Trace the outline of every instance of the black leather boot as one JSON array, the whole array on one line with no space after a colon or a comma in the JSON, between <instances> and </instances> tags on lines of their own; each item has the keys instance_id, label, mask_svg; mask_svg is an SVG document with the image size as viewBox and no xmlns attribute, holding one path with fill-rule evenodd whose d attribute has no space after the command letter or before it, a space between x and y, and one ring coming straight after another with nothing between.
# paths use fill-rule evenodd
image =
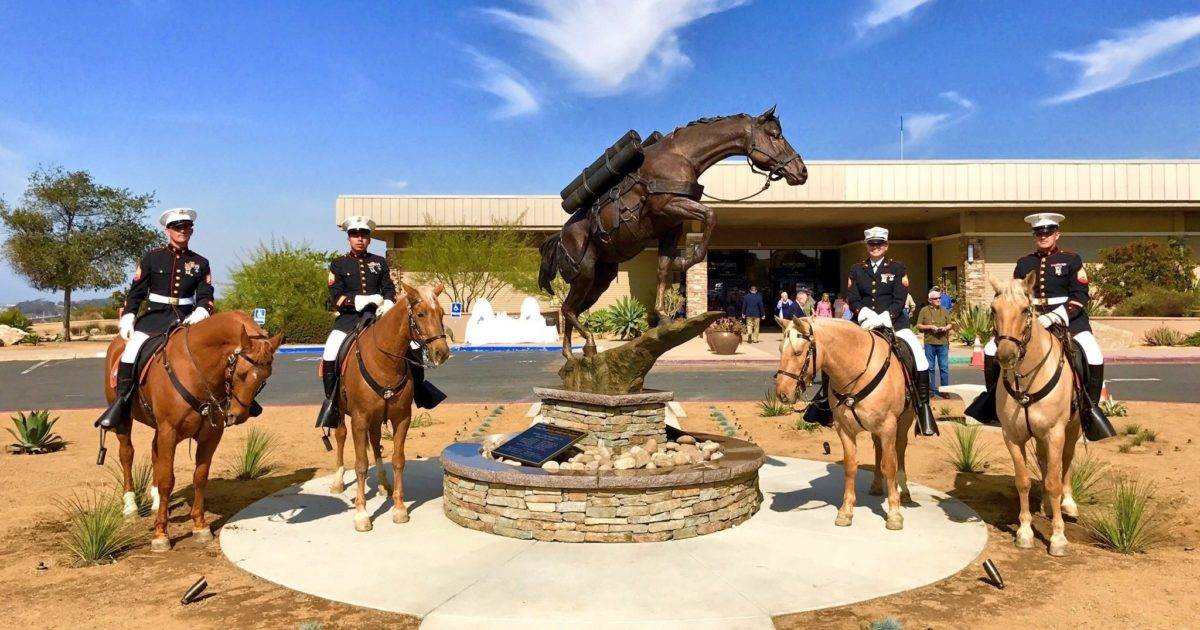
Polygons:
<instances>
[{"instance_id":1,"label":"black leather boot","mask_svg":"<svg viewBox=\"0 0 1200 630\"><path fill-rule=\"evenodd\" d=\"M984 366L985 378L985 391L979 394L971 404L965 409L965 414L983 424L990 425L999 425L999 420L996 411L995 394L999 381L1001 370L997 359L993 356L985 356Z\"/></svg>"},{"instance_id":2,"label":"black leather boot","mask_svg":"<svg viewBox=\"0 0 1200 630\"><path fill-rule=\"evenodd\" d=\"M129 411L129 405L135 388L134 365L130 363L118 362L117 377L115 391L116 397L95 423L96 427L114 430L118 430L124 427L128 421Z\"/></svg>"},{"instance_id":3,"label":"black leather boot","mask_svg":"<svg viewBox=\"0 0 1200 630\"><path fill-rule=\"evenodd\" d=\"M1089 365L1086 392L1086 400L1081 401L1081 411L1080 415L1083 433L1089 441L1099 441L1116 436L1116 431L1099 406L1104 377L1104 365Z\"/></svg>"},{"instance_id":4,"label":"black leather boot","mask_svg":"<svg viewBox=\"0 0 1200 630\"><path fill-rule=\"evenodd\" d=\"M819 424L826 427L831 427L834 421L832 410L829 403L828 390L828 377L822 372L821 384L817 395L806 407L803 417L806 422Z\"/></svg>"},{"instance_id":5,"label":"black leather boot","mask_svg":"<svg viewBox=\"0 0 1200 630\"><path fill-rule=\"evenodd\" d=\"M431 383L425 380L425 370L423 366L410 363L409 367L411 375L414 381L414 403L418 408L427 409L432 409L446 399L447 395Z\"/></svg>"},{"instance_id":6,"label":"black leather boot","mask_svg":"<svg viewBox=\"0 0 1200 630\"><path fill-rule=\"evenodd\" d=\"M919 435L926 436L935 436L939 435L938 425L930 407L930 370L916 371L916 385L918 400L916 412L915 432Z\"/></svg>"},{"instance_id":7,"label":"black leather boot","mask_svg":"<svg viewBox=\"0 0 1200 630\"><path fill-rule=\"evenodd\" d=\"M326 399L321 406L316 423L316 428L334 429L342 422L343 415L337 404L336 392L338 383L338 377L336 361L323 361L322 377Z\"/></svg>"}]
</instances>

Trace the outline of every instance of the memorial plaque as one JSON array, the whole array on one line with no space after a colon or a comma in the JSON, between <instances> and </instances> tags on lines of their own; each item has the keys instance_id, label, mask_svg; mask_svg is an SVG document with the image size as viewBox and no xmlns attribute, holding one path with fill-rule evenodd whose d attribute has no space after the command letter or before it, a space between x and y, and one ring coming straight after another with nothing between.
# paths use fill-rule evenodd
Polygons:
<instances>
[{"instance_id":1,"label":"memorial plaque","mask_svg":"<svg viewBox=\"0 0 1200 630\"><path fill-rule=\"evenodd\" d=\"M586 436L586 432L574 429L555 426L539 422L518 434L494 450L492 456L510 459L534 466L539 466L555 457Z\"/></svg>"}]
</instances>

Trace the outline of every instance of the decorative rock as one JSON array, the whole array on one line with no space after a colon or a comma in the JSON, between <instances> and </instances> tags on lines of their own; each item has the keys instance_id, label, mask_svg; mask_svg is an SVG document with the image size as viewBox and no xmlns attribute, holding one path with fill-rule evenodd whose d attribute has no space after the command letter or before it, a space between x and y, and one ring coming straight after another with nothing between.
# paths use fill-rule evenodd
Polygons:
<instances>
[{"instance_id":1,"label":"decorative rock","mask_svg":"<svg viewBox=\"0 0 1200 630\"><path fill-rule=\"evenodd\" d=\"M644 450L650 455L658 450L659 446L655 439L651 438L646 441L641 447Z\"/></svg>"},{"instance_id":2,"label":"decorative rock","mask_svg":"<svg viewBox=\"0 0 1200 630\"><path fill-rule=\"evenodd\" d=\"M700 449L704 452L709 453L719 450L720 446L718 443L711 441L707 441L700 445Z\"/></svg>"},{"instance_id":3,"label":"decorative rock","mask_svg":"<svg viewBox=\"0 0 1200 630\"><path fill-rule=\"evenodd\" d=\"M686 465L691 463L691 459L686 452L676 451L673 457L673 463L676 465Z\"/></svg>"},{"instance_id":4,"label":"decorative rock","mask_svg":"<svg viewBox=\"0 0 1200 630\"><path fill-rule=\"evenodd\" d=\"M719 451L711 454L710 459L710 461L716 461L724 457L724 453Z\"/></svg>"},{"instance_id":5,"label":"decorative rock","mask_svg":"<svg viewBox=\"0 0 1200 630\"><path fill-rule=\"evenodd\" d=\"M613 468L617 470L626 470L634 468L637 465L635 459L631 457L626 456L616 459L613 463Z\"/></svg>"},{"instance_id":6,"label":"decorative rock","mask_svg":"<svg viewBox=\"0 0 1200 630\"><path fill-rule=\"evenodd\" d=\"M549 472L559 472L560 465L557 461L551 460L546 462L542 466L543 469Z\"/></svg>"},{"instance_id":7,"label":"decorative rock","mask_svg":"<svg viewBox=\"0 0 1200 630\"><path fill-rule=\"evenodd\" d=\"M696 438L690 435L681 435L676 441L681 445L689 444L693 446L697 442Z\"/></svg>"}]
</instances>

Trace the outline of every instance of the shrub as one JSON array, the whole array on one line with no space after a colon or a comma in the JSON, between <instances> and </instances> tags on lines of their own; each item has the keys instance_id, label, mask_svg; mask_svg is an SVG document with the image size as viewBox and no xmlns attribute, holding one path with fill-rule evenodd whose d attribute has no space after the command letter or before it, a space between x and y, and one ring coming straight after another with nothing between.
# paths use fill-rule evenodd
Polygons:
<instances>
[{"instance_id":1,"label":"shrub","mask_svg":"<svg viewBox=\"0 0 1200 630\"><path fill-rule=\"evenodd\" d=\"M1069 476L1073 496L1078 504L1093 504L1097 502L1101 494L1101 483L1107 475L1109 466L1089 453L1085 453L1073 460Z\"/></svg>"},{"instance_id":2,"label":"shrub","mask_svg":"<svg viewBox=\"0 0 1200 630\"><path fill-rule=\"evenodd\" d=\"M764 399L758 402L759 411L759 415L763 417L776 417L790 414L793 411L790 405L782 402L778 397L774 389L768 388L764 396Z\"/></svg>"},{"instance_id":3,"label":"shrub","mask_svg":"<svg viewBox=\"0 0 1200 630\"><path fill-rule=\"evenodd\" d=\"M807 433L813 433L823 428L820 424L808 422L801 417L798 417L793 426L794 429L806 432Z\"/></svg>"},{"instance_id":4,"label":"shrub","mask_svg":"<svg viewBox=\"0 0 1200 630\"><path fill-rule=\"evenodd\" d=\"M1124 434L1132 436L1141 433L1142 429L1141 425L1137 423L1129 423L1124 426L1122 430Z\"/></svg>"},{"instance_id":5,"label":"shrub","mask_svg":"<svg viewBox=\"0 0 1200 630\"><path fill-rule=\"evenodd\" d=\"M603 334L612 332L612 325L609 313L606 309L597 309L589 312L580 317L580 323L589 331L594 334Z\"/></svg>"},{"instance_id":6,"label":"shrub","mask_svg":"<svg viewBox=\"0 0 1200 630\"><path fill-rule=\"evenodd\" d=\"M1155 487L1151 484L1125 478L1119 478L1114 482L1111 493L1112 501L1109 505L1083 512L1082 522L1086 530L1100 546L1122 553L1141 553L1165 539L1161 521L1156 512L1154 502Z\"/></svg>"},{"instance_id":7,"label":"shrub","mask_svg":"<svg viewBox=\"0 0 1200 630\"><path fill-rule=\"evenodd\" d=\"M868 630L904 630L904 626L898 621L892 618L886 618L878 620L869 623Z\"/></svg>"},{"instance_id":8,"label":"shrub","mask_svg":"<svg viewBox=\"0 0 1200 630\"><path fill-rule=\"evenodd\" d=\"M660 324L671 321L675 315L686 302L686 297L682 294L679 282L671 285L670 289L665 292L663 298L663 304L659 305L662 308Z\"/></svg>"},{"instance_id":9,"label":"shrub","mask_svg":"<svg viewBox=\"0 0 1200 630\"><path fill-rule=\"evenodd\" d=\"M1183 340L1182 345L1194 347L1200 347L1200 331L1198 331L1189 335Z\"/></svg>"},{"instance_id":10,"label":"shrub","mask_svg":"<svg viewBox=\"0 0 1200 630\"><path fill-rule=\"evenodd\" d=\"M641 335L648 328L647 317L647 309L636 299L626 296L608 308L608 318L611 327L611 331L621 339L631 339Z\"/></svg>"},{"instance_id":11,"label":"shrub","mask_svg":"<svg viewBox=\"0 0 1200 630\"><path fill-rule=\"evenodd\" d=\"M740 334L745 334L745 326L743 322L740 318L730 317L723 317L713 322L708 328L706 332L730 332Z\"/></svg>"},{"instance_id":12,"label":"shrub","mask_svg":"<svg viewBox=\"0 0 1200 630\"><path fill-rule=\"evenodd\" d=\"M1196 284L1191 272L1197 264L1189 249L1180 240L1172 239L1167 243L1145 239L1140 239L1123 245L1101 249L1098 253L1098 264L1088 266L1088 274L1099 298L1106 306L1115 306L1145 289L1156 287L1169 292L1185 292L1193 289Z\"/></svg>"},{"instance_id":13,"label":"shrub","mask_svg":"<svg viewBox=\"0 0 1200 630\"><path fill-rule=\"evenodd\" d=\"M9 445L9 452L16 454L38 454L47 453L59 450L65 447L65 443L59 435L53 432L53 428L58 418L50 419L48 410L30 411L28 416L21 412L11 418L16 429L6 429L17 441Z\"/></svg>"},{"instance_id":14,"label":"shrub","mask_svg":"<svg viewBox=\"0 0 1200 630\"><path fill-rule=\"evenodd\" d=\"M1142 288L1134 295L1124 300L1113 309L1113 315L1118 316L1153 317L1181 317L1190 315L1197 303L1197 294L1193 292L1171 290L1154 286Z\"/></svg>"},{"instance_id":15,"label":"shrub","mask_svg":"<svg viewBox=\"0 0 1200 630\"><path fill-rule=\"evenodd\" d=\"M314 309L306 309L291 312L283 316L278 329L282 331L288 342L295 343L304 343L311 344L324 342L332 328L335 315L330 312ZM272 316L268 315L268 324Z\"/></svg>"},{"instance_id":16,"label":"shrub","mask_svg":"<svg viewBox=\"0 0 1200 630\"><path fill-rule=\"evenodd\" d=\"M28 332L30 331L33 322L17 308L13 307L0 311L0 325L5 325Z\"/></svg>"},{"instance_id":17,"label":"shrub","mask_svg":"<svg viewBox=\"0 0 1200 630\"><path fill-rule=\"evenodd\" d=\"M96 564L113 560L117 555L133 546L137 536L124 518L122 501L112 493L93 489L86 494L73 493L70 498L58 500L58 508L66 515L67 523L64 545L70 553L83 563Z\"/></svg>"},{"instance_id":18,"label":"shrub","mask_svg":"<svg viewBox=\"0 0 1200 630\"><path fill-rule=\"evenodd\" d=\"M1143 344L1150 346L1171 346L1182 345L1184 340L1184 336L1176 330L1166 327L1156 327L1145 332L1143 336Z\"/></svg>"},{"instance_id":19,"label":"shrub","mask_svg":"<svg viewBox=\"0 0 1200 630\"><path fill-rule=\"evenodd\" d=\"M978 441L980 429L978 425L965 426L956 424L952 429L952 435L948 442L948 460L958 472L978 473L983 471L984 453Z\"/></svg>"},{"instance_id":20,"label":"shrub","mask_svg":"<svg viewBox=\"0 0 1200 630\"><path fill-rule=\"evenodd\" d=\"M1120 401L1110 400L1103 400L1098 403L1103 413L1108 417L1126 417L1128 412L1126 403Z\"/></svg>"},{"instance_id":21,"label":"shrub","mask_svg":"<svg viewBox=\"0 0 1200 630\"><path fill-rule=\"evenodd\" d=\"M977 337L984 343L993 335L994 326L993 316L990 306L984 305L969 305L964 302L959 302L955 307L952 313L952 322L954 332L962 343L972 345Z\"/></svg>"},{"instance_id":22,"label":"shrub","mask_svg":"<svg viewBox=\"0 0 1200 630\"><path fill-rule=\"evenodd\" d=\"M266 475L275 470L276 466L271 460L276 444L276 440L273 434L255 427L250 428L242 445L241 450L231 462L230 472L236 479L243 480L257 479Z\"/></svg>"},{"instance_id":23,"label":"shrub","mask_svg":"<svg viewBox=\"0 0 1200 630\"><path fill-rule=\"evenodd\" d=\"M1145 428L1140 432L1139 432L1138 436L1142 442L1156 442L1158 433L1154 430L1149 428Z\"/></svg>"}]
</instances>

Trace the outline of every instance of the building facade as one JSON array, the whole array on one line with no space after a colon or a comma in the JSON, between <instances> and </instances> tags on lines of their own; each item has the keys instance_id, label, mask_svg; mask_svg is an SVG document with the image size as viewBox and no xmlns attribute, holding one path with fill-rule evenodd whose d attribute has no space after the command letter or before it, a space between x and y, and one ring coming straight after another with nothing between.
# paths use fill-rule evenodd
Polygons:
<instances>
[{"instance_id":1,"label":"building facade","mask_svg":"<svg viewBox=\"0 0 1200 630\"><path fill-rule=\"evenodd\" d=\"M1097 250L1144 237L1157 240L1179 239L1200 254L1200 160L999 160L987 161L808 161L809 179L803 187L777 182L763 193L740 202L704 201L716 210L717 224L707 258L678 279L686 291L688 314L732 305L752 283L771 298L781 291L841 294L849 266L865 257L862 229L878 224L891 230L890 256L907 263L912 290L919 295L935 284L977 304L991 298L987 275L1010 277L1016 259L1033 248L1024 216L1041 210L1065 213L1063 246L1094 262ZM437 229L486 229L497 221L521 217L534 243L560 228L567 217L557 196L479 196L343 195L336 200L336 221L357 213L372 218L389 249L403 249L414 231ZM626 263L598 308L629 294L649 305L655 290L655 250L650 248ZM740 161L717 163L700 178L707 194L724 200L745 197L762 188L762 179ZM514 312L524 296L507 291L496 298L496 310ZM698 237L698 225L691 225L686 241L690 246Z\"/></svg>"}]
</instances>

